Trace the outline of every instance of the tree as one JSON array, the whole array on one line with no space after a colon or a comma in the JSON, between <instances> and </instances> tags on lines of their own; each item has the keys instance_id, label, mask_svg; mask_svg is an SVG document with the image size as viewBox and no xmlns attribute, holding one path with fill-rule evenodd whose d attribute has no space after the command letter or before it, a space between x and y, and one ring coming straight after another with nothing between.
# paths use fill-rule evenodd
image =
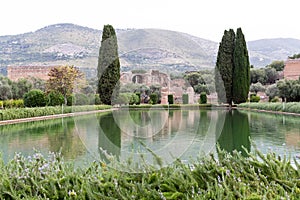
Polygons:
<instances>
[{"instance_id":1,"label":"tree","mask_svg":"<svg viewBox=\"0 0 300 200\"><path fill-rule=\"evenodd\" d=\"M258 82L254 84L251 84L250 87L250 91L255 93L256 95L257 93L258 92L264 92L265 91L265 87L259 82Z\"/></svg>"},{"instance_id":2,"label":"tree","mask_svg":"<svg viewBox=\"0 0 300 200\"><path fill-rule=\"evenodd\" d=\"M109 105L114 104L114 102L117 98L119 94L120 84L119 82L120 78L120 63L118 54L118 50L117 37L114 28L110 25L105 25L103 29L101 44L99 51L98 64L98 92L102 103Z\"/></svg>"},{"instance_id":3,"label":"tree","mask_svg":"<svg viewBox=\"0 0 300 200\"><path fill-rule=\"evenodd\" d=\"M276 84L271 84L273 85L269 85L266 89L266 94L269 98L269 102L270 101L275 98L275 97L279 95L279 91Z\"/></svg>"},{"instance_id":4,"label":"tree","mask_svg":"<svg viewBox=\"0 0 300 200\"><path fill-rule=\"evenodd\" d=\"M5 84L1 85L0 83L0 100L7 100L12 98L12 94L11 87L9 85Z\"/></svg>"},{"instance_id":5,"label":"tree","mask_svg":"<svg viewBox=\"0 0 300 200\"><path fill-rule=\"evenodd\" d=\"M42 107L46 105L46 97L44 92L40 90L36 89L34 89L24 94L24 106L29 107Z\"/></svg>"},{"instance_id":6,"label":"tree","mask_svg":"<svg viewBox=\"0 0 300 200\"><path fill-rule=\"evenodd\" d=\"M47 96L47 106L58 106L63 104L64 102L64 97L60 92L56 91L51 91Z\"/></svg>"},{"instance_id":7,"label":"tree","mask_svg":"<svg viewBox=\"0 0 300 200\"><path fill-rule=\"evenodd\" d=\"M273 68L277 71L283 71L284 67L285 66L284 61L274 61L270 64L266 66L272 68Z\"/></svg>"},{"instance_id":8,"label":"tree","mask_svg":"<svg viewBox=\"0 0 300 200\"><path fill-rule=\"evenodd\" d=\"M233 69L234 65L233 62L234 44L235 38L235 34L234 32L231 28L229 31L225 30L223 35L222 40L219 46L215 71L215 81L216 91L218 94L218 101L221 103L228 103L231 107L232 103L232 89Z\"/></svg>"},{"instance_id":9,"label":"tree","mask_svg":"<svg viewBox=\"0 0 300 200\"><path fill-rule=\"evenodd\" d=\"M22 78L23 79L19 79L16 83L18 93L17 93L15 97L14 95L14 99L16 99L23 98L24 94L28 92L32 89L32 83L26 79Z\"/></svg>"},{"instance_id":10,"label":"tree","mask_svg":"<svg viewBox=\"0 0 300 200\"><path fill-rule=\"evenodd\" d=\"M47 88L47 92L56 91L61 93L64 97L64 102L66 106L67 103L67 96L71 95L74 89L75 89L75 85L76 81L78 83L82 82L82 81L84 74L79 71L78 69L73 66L69 66L67 65L65 66L61 66L52 68L49 73L48 76L50 77L47 82L46 86Z\"/></svg>"},{"instance_id":11,"label":"tree","mask_svg":"<svg viewBox=\"0 0 300 200\"><path fill-rule=\"evenodd\" d=\"M251 82L250 80L251 83L255 83L259 82L264 85L266 84L266 77L265 70L263 69L254 69L254 68L250 70L250 78Z\"/></svg>"},{"instance_id":12,"label":"tree","mask_svg":"<svg viewBox=\"0 0 300 200\"><path fill-rule=\"evenodd\" d=\"M245 39L243 34L241 28L238 28L236 37L233 30L231 28L229 31L225 30L222 40L219 47L215 71L215 84L219 102L228 103L231 108L232 102L237 103L241 103L246 101L248 96L250 84L250 68L248 52Z\"/></svg>"},{"instance_id":13,"label":"tree","mask_svg":"<svg viewBox=\"0 0 300 200\"><path fill-rule=\"evenodd\" d=\"M250 64L249 59L248 52L245 39L243 34L241 28L238 28L237 31L235 40L234 51L233 59L234 65L233 72L232 91L233 101L238 104L241 103L246 102L248 96L250 84Z\"/></svg>"},{"instance_id":14,"label":"tree","mask_svg":"<svg viewBox=\"0 0 300 200\"><path fill-rule=\"evenodd\" d=\"M279 91L279 96L283 99L281 100L286 101L288 102L293 101L291 97L292 92L293 88L293 85L297 84L297 81L293 80L281 80L277 82L277 87Z\"/></svg>"},{"instance_id":15,"label":"tree","mask_svg":"<svg viewBox=\"0 0 300 200\"><path fill-rule=\"evenodd\" d=\"M278 80L279 75L275 68L267 67L266 69L265 67L266 82L267 83L272 84L276 82L276 80Z\"/></svg>"}]
</instances>

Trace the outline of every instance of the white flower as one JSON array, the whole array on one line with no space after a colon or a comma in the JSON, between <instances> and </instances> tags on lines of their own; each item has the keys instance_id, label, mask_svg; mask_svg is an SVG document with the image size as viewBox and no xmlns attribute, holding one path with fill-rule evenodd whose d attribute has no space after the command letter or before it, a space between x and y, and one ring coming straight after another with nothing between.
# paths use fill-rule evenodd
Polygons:
<instances>
[{"instance_id":1,"label":"white flower","mask_svg":"<svg viewBox=\"0 0 300 200\"><path fill-rule=\"evenodd\" d=\"M69 191L68 194L70 196L76 196L77 195L75 191L73 190L71 191Z\"/></svg>"}]
</instances>

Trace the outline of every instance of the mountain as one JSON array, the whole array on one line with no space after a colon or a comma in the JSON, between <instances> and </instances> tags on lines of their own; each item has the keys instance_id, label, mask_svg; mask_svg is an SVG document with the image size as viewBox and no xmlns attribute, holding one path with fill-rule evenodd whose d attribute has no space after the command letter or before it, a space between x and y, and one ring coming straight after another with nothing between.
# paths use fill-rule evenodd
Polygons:
<instances>
[{"instance_id":1,"label":"mountain","mask_svg":"<svg viewBox=\"0 0 300 200\"><path fill-rule=\"evenodd\" d=\"M277 60L285 60L290 56L300 53L300 40L296 39L288 38L276 38L274 39L264 39L253 41L248 42L248 47L250 59L250 61L252 65L260 67L265 66L271 63L272 61Z\"/></svg>"},{"instance_id":2,"label":"mountain","mask_svg":"<svg viewBox=\"0 0 300 200\"><path fill-rule=\"evenodd\" d=\"M69 64L85 68L95 69L97 65L98 54L100 46L102 31L72 24L55 24L43 28L36 31L17 35L0 36L0 67L4 68L9 65L19 66L20 65L54 65ZM166 30L154 29L116 29L117 33L121 65L121 69L125 71L133 69L158 69L164 71L190 71L214 67L218 48L218 43L197 37L184 33ZM267 39L248 42L248 47L251 64L257 67L265 66L275 60L284 60L289 56L300 52L300 40L279 38L277 39Z\"/></svg>"}]
</instances>

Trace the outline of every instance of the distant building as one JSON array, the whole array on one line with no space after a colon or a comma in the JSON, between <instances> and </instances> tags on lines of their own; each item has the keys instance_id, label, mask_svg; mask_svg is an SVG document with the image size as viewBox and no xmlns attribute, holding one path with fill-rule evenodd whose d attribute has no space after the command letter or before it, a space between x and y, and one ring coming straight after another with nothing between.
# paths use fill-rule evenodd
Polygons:
<instances>
[{"instance_id":1,"label":"distant building","mask_svg":"<svg viewBox=\"0 0 300 200\"><path fill-rule=\"evenodd\" d=\"M289 59L285 62L285 66L283 71L284 77L285 79L292 80L298 80L300 75L300 59Z\"/></svg>"},{"instance_id":2,"label":"distant building","mask_svg":"<svg viewBox=\"0 0 300 200\"><path fill-rule=\"evenodd\" d=\"M32 77L39 78L43 80L48 80L49 78L48 74L53 67L56 67L54 66L8 66L7 69L7 76L10 80L15 81L22 78L27 78Z\"/></svg>"}]
</instances>

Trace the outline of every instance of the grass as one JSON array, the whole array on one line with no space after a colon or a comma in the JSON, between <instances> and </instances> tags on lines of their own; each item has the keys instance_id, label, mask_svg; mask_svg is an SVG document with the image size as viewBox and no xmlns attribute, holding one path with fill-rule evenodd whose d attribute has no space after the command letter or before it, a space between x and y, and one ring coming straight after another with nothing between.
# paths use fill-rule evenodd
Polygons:
<instances>
[{"instance_id":1,"label":"grass","mask_svg":"<svg viewBox=\"0 0 300 200\"><path fill-rule=\"evenodd\" d=\"M289 103L247 103L239 104L238 107L243 108L255 109L262 110L272 111L279 112L300 113L300 102L291 102Z\"/></svg>"},{"instance_id":2,"label":"grass","mask_svg":"<svg viewBox=\"0 0 300 200\"><path fill-rule=\"evenodd\" d=\"M242 157L241 153L235 152L231 154L219 150L218 158L212 155L197 160L188 165L178 160L171 165L163 167L158 165L151 165L144 163L139 163L139 171L135 170L136 164L129 162L123 164L113 160L108 164L98 161L93 162L88 166L80 168L75 168L72 164L64 162L63 158L58 154L50 153L47 157L43 157L39 152L30 157L25 157L19 154L15 155L14 159L7 163L0 161L0 199L103 199L297 199L300 195L300 171L299 164L295 161L295 168L291 164L291 160L285 157L279 157L272 153L264 155L257 151L253 153L249 153L247 157Z\"/></svg>"},{"instance_id":3,"label":"grass","mask_svg":"<svg viewBox=\"0 0 300 200\"><path fill-rule=\"evenodd\" d=\"M67 106L62 108L61 106L52 107L48 106L48 107L27 108L16 108L6 109L0 110L0 121L5 120L9 120L25 118L36 117L51 115L66 113L81 112L87 111L100 110L107 109L111 108L111 106L105 105L87 105L85 106Z\"/></svg>"}]
</instances>

